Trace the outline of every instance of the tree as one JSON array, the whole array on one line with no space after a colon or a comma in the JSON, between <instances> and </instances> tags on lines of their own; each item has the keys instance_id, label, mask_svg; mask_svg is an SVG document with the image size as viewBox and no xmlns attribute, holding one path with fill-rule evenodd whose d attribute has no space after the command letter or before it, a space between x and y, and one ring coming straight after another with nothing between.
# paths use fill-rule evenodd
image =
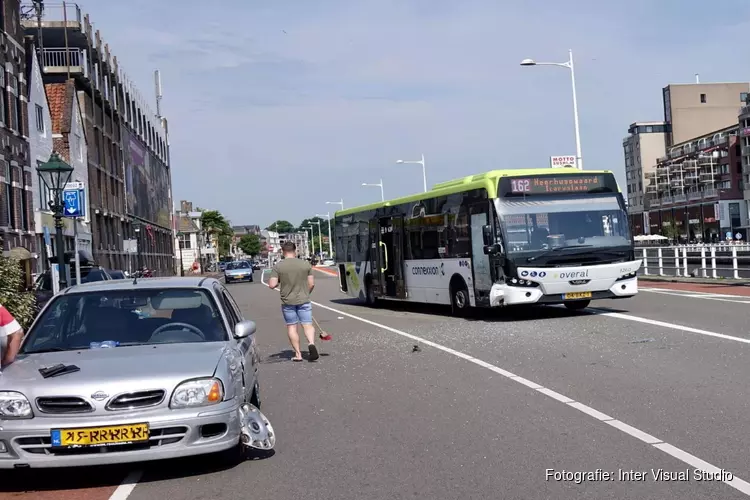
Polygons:
<instances>
[{"instance_id":1,"label":"tree","mask_svg":"<svg viewBox=\"0 0 750 500\"><path fill-rule=\"evenodd\" d=\"M289 221L283 220L277 220L272 224L265 229L268 230L280 233L285 233L294 232L294 226Z\"/></svg>"},{"instance_id":2,"label":"tree","mask_svg":"<svg viewBox=\"0 0 750 500\"><path fill-rule=\"evenodd\" d=\"M201 215L201 228L212 238L217 238L219 256L229 255L233 234L230 223L218 210L204 210Z\"/></svg>"},{"instance_id":3,"label":"tree","mask_svg":"<svg viewBox=\"0 0 750 500\"><path fill-rule=\"evenodd\" d=\"M323 236L329 236L328 227L328 222L326 219L315 216L315 217L305 219L300 223L299 228L301 228L304 226L314 226L316 235L318 234L318 228L316 222L320 222L320 231ZM302 229L298 229L298 231L302 231Z\"/></svg>"},{"instance_id":4,"label":"tree","mask_svg":"<svg viewBox=\"0 0 750 500\"><path fill-rule=\"evenodd\" d=\"M15 318L23 328L29 326L36 313L36 300L32 293L25 291L25 285L23 281L23 272L18 261L11 258L0 256L0 288L0 302Z\"/></svg>"},{"instance_id":5,"label":"tree","mask_svg":"<svg viewBox=\"0 0 750 500\"><path fill-rule=\"evenodd\" d=\"M262 248L260 237L256 234L247 234L242 236L238 244L238 246L244 253L253 257L257 256L261 252Z\"/></svg>"}]
</instances>

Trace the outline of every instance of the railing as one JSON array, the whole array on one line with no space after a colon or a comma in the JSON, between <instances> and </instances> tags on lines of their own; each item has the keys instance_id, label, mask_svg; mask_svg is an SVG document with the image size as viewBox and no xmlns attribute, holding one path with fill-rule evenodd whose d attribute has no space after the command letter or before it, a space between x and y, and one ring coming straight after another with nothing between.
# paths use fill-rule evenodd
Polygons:
<instances>
[{"instance_id":1,"label":"railing","mask_svg":"<svg viewBox=\"0 0 750 500\"><path fill-rule=\"evenodd\" d=\"M720 244L718 245L686 245L666 247L646 247L636 248L636 255L643 260L639 274L646 276L662 276L742 279L750 279L750 244Z\"/></svg>"},{"instance_id":2,"label":"railing","mask_svg":"<svg viewBox=\"0 0 750 500\"><path fill-rule=\"evenodd\" d=\"M56 67L87 67L85 50L74 48L68 48L66 57L66 48L46 48L41 51L41 58L43 67L47 68Z\"/></svg>"},{"instance_id":3,"label":"railing","mask_svg":"<svg viewBox=\"0 0 750 500\"><path fill-rule=\"evenodd\" d=\"M83 17L81 10L77 4L65 2L65 4L58 2L49 3L45 2L42 14L42 23L57 22L63 22L67 19L68 22L73 22L82 23ZM21 2L22 11L28 13L22 21L25 25L36 26L36 13L34 9L34 2L28 1Z\"/></svg>"}]
</instances>

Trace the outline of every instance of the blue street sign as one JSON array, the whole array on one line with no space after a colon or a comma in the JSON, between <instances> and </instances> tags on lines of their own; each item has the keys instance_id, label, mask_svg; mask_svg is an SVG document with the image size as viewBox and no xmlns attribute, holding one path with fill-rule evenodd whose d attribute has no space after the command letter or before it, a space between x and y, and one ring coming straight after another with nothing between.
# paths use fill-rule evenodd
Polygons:
<instances>
[{"instance_id":1,"label":"blue street sign","mask_svg":"<svg viewBox=\"0 0 750 500\"><path fill-rule=\"evenodd\" d=\"M73 186L76 188L67 188L63 191L64 209L64 216L67 217L74 218L85 217L86 213L85 192L81 184Z\"/></svg>"},{"instance_id":2,"label":"blue street sign","mask_svg":"<svg viewBox=\"0 0 750 500\"><path fill-rule=\"evenodd\" d=\"M45 245L51 245L51 240L49 228L46 226L43 227L43 232Z\"/></svg>"}]
</instances>

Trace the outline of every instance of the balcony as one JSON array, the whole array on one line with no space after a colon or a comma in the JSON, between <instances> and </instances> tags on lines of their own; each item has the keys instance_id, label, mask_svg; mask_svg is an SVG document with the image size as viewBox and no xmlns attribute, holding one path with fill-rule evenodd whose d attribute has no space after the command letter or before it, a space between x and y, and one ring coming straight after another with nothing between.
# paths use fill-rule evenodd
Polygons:
<instances>
[{"instance_id":1,"label":"balcony","mask_svg":"<svg viewBox=\"0 0 750 500\"><path fill-rule=\"evenodd\" d=\"M650 184L646 186L645 192L649 194L656 194L658 191L657 186L655 185Z\"/></svg>"},{"instance_id":2,"label":"balcony","mask_svg":"<svg viewBox=\"0 0 750 500\"><path fill-rule=\"evenodd\" d=\"M41 23L43 28L68 28L79 29L83 28L83 15L78 5L74 3L53 2L49 3L45 2L42 14ZM38 27L35 9L34 8L34 2L25 0L21 2L21 23L24 29L35 29Z\"/></svg>"},{"instance_id":3,"label":"balcony","mask_svg":"<svg viewBox=\"0 0 750 500\"><path fill-rule=\"evenodd\" d=\"M699 191L690 191L687 193L687 197L689 201L700 200L702 197L702 193Z\"/></svg>"},{"instance_id":4,"label":"balcony","mask_svg":"<svg viewBox=\"0 0 750 500\"><path fill-rule=\"evenodd\" d=\"M708 189L703 191L703 197L704 199L709 198L718 198L719 196L719 191L715 189Z\"/></svg>"},{"instance_id":5,"label":"balcony","mask_svg":"<svg viewBox=\"0 0 750 500\"><path fill-rule=\"evenodd\" d=\"M70 72L71 75L81 75L88 78L88 67L86 50L75 48L69 48L66 55L66 49L62 48L46 48L41 51L41 59L44 73L49 74L58 74Z\"/></svg>"},{"instance_id":6,"label":"balcony","mask_svg":"<svg viewBox=\"0 0 750 500\"><path fill-rule=\"evenodd\" d=\"M673 203L683 203L687 201L687 198L685 194L678 194L673 197Z\"/></svg>"}]
</instances>

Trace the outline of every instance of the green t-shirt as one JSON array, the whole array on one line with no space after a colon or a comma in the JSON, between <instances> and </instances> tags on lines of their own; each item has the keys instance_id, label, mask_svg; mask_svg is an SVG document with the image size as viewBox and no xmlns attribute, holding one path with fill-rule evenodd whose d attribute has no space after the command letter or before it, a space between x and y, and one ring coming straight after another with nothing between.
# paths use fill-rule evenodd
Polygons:
<instances>
[{"instance_id":1,"label":"green t-shirt","mask_svg":"<svg viewBox=\"0 0 750 500\"><path fill-rule=\"evenodd\" d=\"M312 275L312 265L307 261L295 258L285 258L276 264L271 271L271 277L279 279L281 300L284 305L301 305L310 302L310 295L307 278Z\"/></svg>"}]
</instances>

